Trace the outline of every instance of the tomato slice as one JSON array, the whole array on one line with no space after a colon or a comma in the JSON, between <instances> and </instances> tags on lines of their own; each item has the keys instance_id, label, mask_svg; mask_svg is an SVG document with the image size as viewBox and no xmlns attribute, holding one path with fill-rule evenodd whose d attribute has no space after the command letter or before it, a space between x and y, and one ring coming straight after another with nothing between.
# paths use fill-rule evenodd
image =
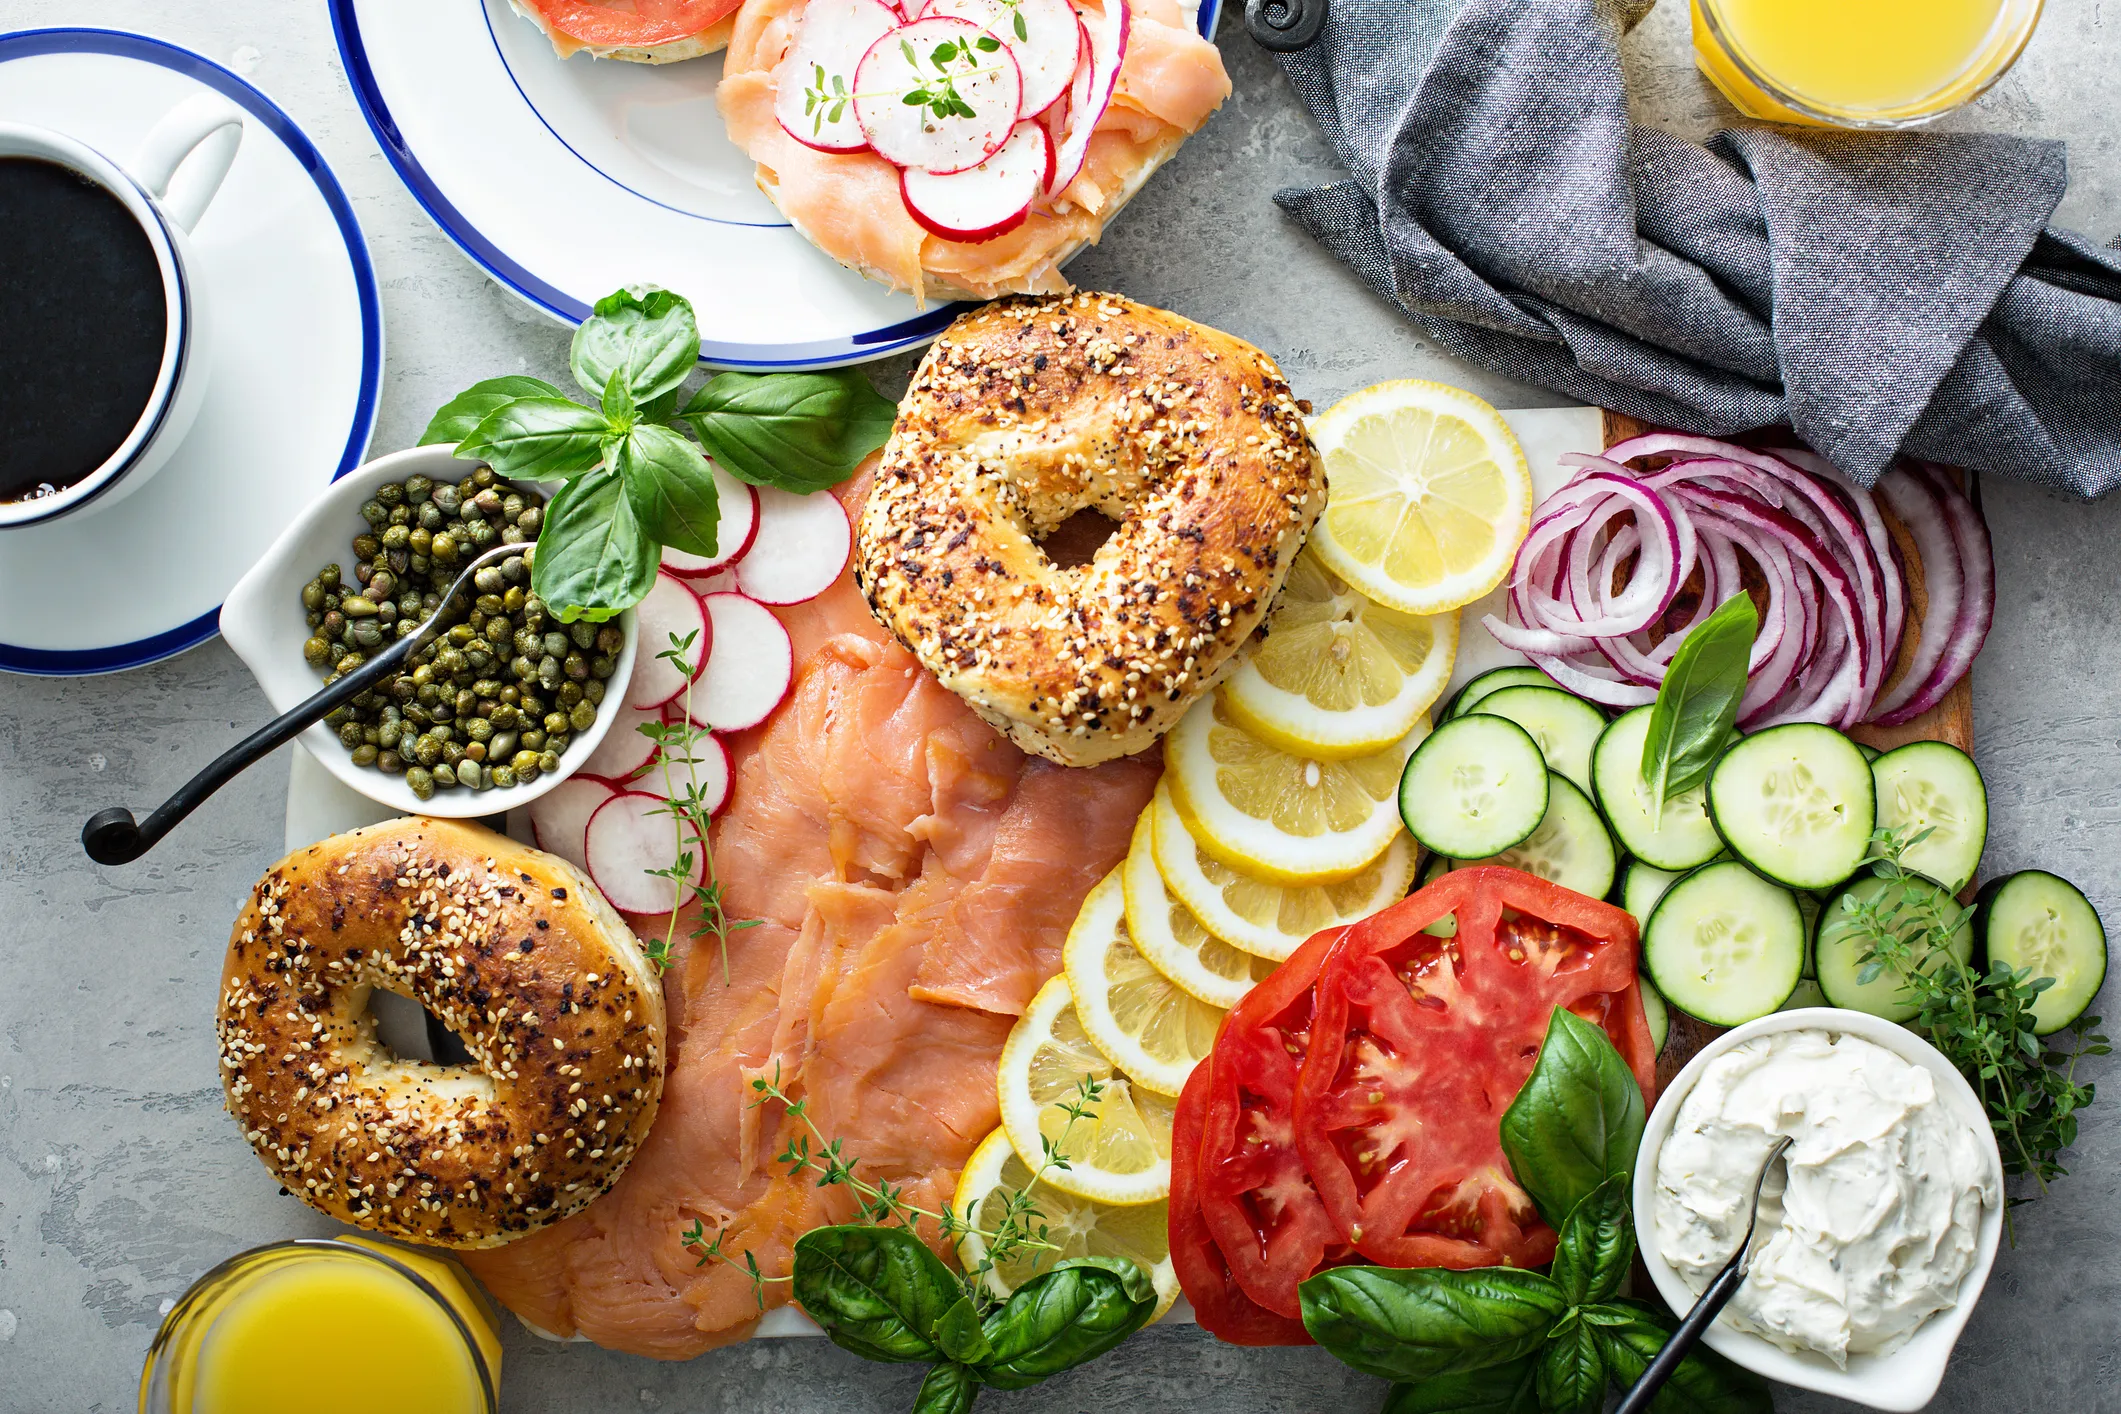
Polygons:
<instances>
[{"instance_id":1,"label":"tomato slice","mask_svg":"<svg viewBox=\"0 0 2121 1414\"><path fill-rule=\"evenodd\" d=\"M582 43L600 46L649 47L699 34L738 9L740 0L528 0L555 30Z\"/></svg>"},{"instance_id":2,"label":"tomato slice","mask_svg":"<svg viewBox=\"0 0 2121 1414\"><path fill-rule=\"evenodd\" d=\"M1237 1284L1200 1211L1197 1183L1200 1140L1214 1060L1212 1053L1196 1067L1183 1090L1174 1117L1172 1137L1172 1181L1169 1205L1169 1242L1174 1269L1202 1327L1225 1342L1248 1346L1300 1345L1313 1343L1302 1323L1260 1308Z\"/></svg>"},{"instance_id":3,"label":"tomato slice","mask_svg":"<svg viewBox=\"0 0 2121 1414\"><path fill-rule=\"evenodd\" d=\"M1238 1286L1261 1308L1291 1320L1300 1319L1297 1284L1321 1268L1353 1255L1312 1184L1296 1144L1294 1104L1297 1080L1311 1036L1314 983L1327 959L1351 929L1323 931L1306 942L1226 1016L1218 1037L1203 1110L1197 1181L1199 1209Z\"/></svg>"},{"instance_id":4,"label":"tomato slice","mask_svg":"<svg viewBox=\"0 0 2121 1414\"><path fill-rule=\"evenodd\" d=\"M1646 1103L1654 1099L1654 1057L1637 981L1637 927L1630 914L1515 869L1487 867L1457 871L1358 925L1323 967L1295 1101L1295 1143L1330 1222L1369 1260L1389 1266L1534 1266L1551 1260L1556 1239L1510 1171L1499 1141L1499 1121L1530 1073L1554 1008L1568 1008L1605 1029L1643 1088ZM1448 938L1423 931L1450 914L1456 931Z\"/></svg>"}]
</instances>

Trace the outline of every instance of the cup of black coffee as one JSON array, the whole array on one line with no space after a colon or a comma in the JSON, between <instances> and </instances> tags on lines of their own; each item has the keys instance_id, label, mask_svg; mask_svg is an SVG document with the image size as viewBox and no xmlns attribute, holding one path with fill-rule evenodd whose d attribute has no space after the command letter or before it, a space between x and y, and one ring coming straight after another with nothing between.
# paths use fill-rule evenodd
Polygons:
<instances>
[{"instance_id":1,"label":"cup of black coffee","mask_svg":"<svg viewBox=\"0 0 2121 1414\"><path fill-rule=\"evenodd\" d=\"M202 94L166 114L124 166L68 135L33 126L0 123L0 310L0 531L21 529L111 505L139 488L169 459L196 417L210 372L208 304L185 238L217 193L241 142L243 114L217 95Z\"/></svg>"}]
</instances>

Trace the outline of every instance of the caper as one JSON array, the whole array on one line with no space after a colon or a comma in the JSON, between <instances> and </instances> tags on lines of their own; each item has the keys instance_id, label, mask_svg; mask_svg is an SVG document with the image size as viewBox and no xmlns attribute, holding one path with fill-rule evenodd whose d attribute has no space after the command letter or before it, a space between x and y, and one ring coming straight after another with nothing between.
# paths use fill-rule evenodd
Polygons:
<instances>
[{"instance_id":1,"label":"caper","mask_svg":"<svg viewBox=\"0 0 2121 1414\"><path fill-rule=\"evenodd\" d=\"M407 526L412 518L412 512L410 508L401 504L390 509L389 514L389 525L401 527Z\"/></svg>"},{"instance_id":2,"label":"caper","mask_svg":"<svg viewBox=\"0 0 2121 1414\"><path fill-rule=\"evenodd\" d=\"M403 725L393 720L386 721L379 727L377 743L380 748L394 751L403 738Z\"/></svg>"},{"instance_id":3,"label":"caper","mask_svg":"<svg viewBox=\"0 0 2121 1414\"><path fill-rule=\"evenodd\" d=\"M505 581L498 566L486 565L477 570L474 576L474 584L479 591L488 594L499 594L505 587Z\"/></svg>"},{"instance_id":4,"label":"caper","mask_svg":"<svg viewBox=\"0 0 2121 1414\"><path fill-rule=\"evenodd\" d=\"M372 561L381 551L381 543L375 535L365 534L356 537L352 543L352 548L357 559Z\"/></svg>"},{"instance_id":5,"label":"caper","mask_svg":"<svg viewBox=\"0 0 2121 1414\"><path fill-rule=\"evenodd\" d=\"M499 696L499 700L503 705L512 707L521 705L521 693L518 687L511 684L502 686Z\"/></svg>"},{"instance_id":6,"label":"caper","mask_svg":"<svg viewBox=\"0 0 2121 1414\"><path fill-rule=\"evenodd\" d=\"M608 673L597 676L593 676L591 680L582 684L584 700L593 705L601 705L605 698L607 691L605 682L599 677L609 677ZM592 660L592 671L594 675L597 662L604 660Z\"/></svg>"},{"instance_id":7,"label":"caper","mask_svg":"<svg viewBox=\"0 0 2121 1414\"><path fill-rule=\"evenodd\" d=\"M335 730L342 724L350 720L352 715L346 707L341 706L326 714L323 721L326 726Z\"/></svg>"},{"instance_id":8,"label":"caper","mask_svg":"<svg viewBox=\"0 0 2121 1414\"><path fill-rule=\"evenodd\" d=\"M370 579L367 586L370 598L378 601L393 597L398 583L396 575L387 569L377 571Z\"/></svg>"},{"instance_id":9,"label":"caper","mask_svg":"<svg viewBox=\"0 0 2121 1414\"><path fill-rule=\"evenodd\" d=\"M402 758L394 751L384 750L379 752L375 765L377 769L387 774L395 775L404 772L406 767Z\"/></svg>"},{"instance_id":10,"label":"caper","mask_svg":"<svg viewBox=\"0 0 2121 1414\"><path fill-rule=\"evenodd\" d=\"M497 475L490 466L482 465L475 469L469 480L470 484L481 490L491 487L496 483Z\"/></svg>"},{"instance_id":11,"label":"caper","mask_svg":"<svg viewBox=\"0 0 2121 1414\"><path fill-rule=\"evenodd\" d=\"M541 528L545 511L538 507L530 507L522 512L516 519L516 527L525 533L528 537L535 538Z\"/></svg>"},{"instance_id":12,"label":"caper","mask_svg":"<svg viewBox=\"0 0 2121 1414\"><path fill-rule=\"evenodd\" d=\"M393 602L386 600L378 603L376 621L381 625L387 628L395 624L399 617L399 610L397 605Z\"/></svg>"},{"instance_id":13,"label":"caper","mask_svg":"<svg viewBox=\"0 0 2121 1414\"><path fill-rule=\"evenodd\" d=\"M343 635L348 625L348 620L342 610L333 610L324 614L320 629L320 636L326 639L337 639Z\"/></svg>"},{"instance_id":14,"label":"caper","mask_svg":"<svg viewBox=\"0 0 2121 1414\"><path fill-rule=\"evenodd\" d=\"M533 722L544 714L547 709L544 700L526 687L519 697L518 705L525 717Z\"/></svg>"},{"instance_id":15,"label":"caper","mask_svg":"<svg viewBox=\"0 0 2121 1414\"><path fill-rule=\"evenodd\" d=\"M416 524L419 529L426 532L430 535L448 523L448 518L437 506L430 502L420 506L416 516Z\"/></svg>"},{"instance_id":16,"label":"caper","mask_svg":"<svg viewBox=\"0 0 2121 1414\"><path fill-rule=\"evenodd\" d=\"M405 497L403 483L388 483L377 488L375 495L376 500L387 507L393 507L404 503Z\"/></svg>"},{"instance_id":17,"label":"caper","mask_svg":"<svg viewBox=\"0 0 2121 1414\"><path fill-rule=\"evenodd\" d=\"M503 502L501 495L490 484L470 501L470 509L483 517L491 518L500 512Z\"/></svg>"},{"instance_id":18,"label":"caper","mask_svg":"<svg viewBox=\"0 0 2121 1414\"><path fill-rule=\"evenodd\" d=\"M562 670L565 676L577 683L589 677L589 660L578 652L569 652L562 660Z\"/></svg>"},{"instance_id":19,"label":"caper","mask_svg":"<svg viewBox=\"0 0 2121 1414\"><path fill-rule=\"evenodd\" d=\"M540 660L537 666L537 678L541 686L549 691L557 688L562 678L561 661L556 657L549 654Z\"/></svg>"},{"instance_id":20,"label":"caper","mask_svg":"<svg viewBox=\"0 0 2121 1414\"><path fill-rule=\"evenodd\" d=\"M548 656L561 657L569 651L569 642L567 634L557 630L545 632L542 637L543 653Z\"/></svg>"},{"instance_id":21,"label":"caper","mask_svg":"<svg viewBox=\"0 0 2121 1414\"><path fill-rule=\"evenodd\" d=\"M496 789L511 789L518 783L513 769L506 765L497 765L492 767L487 774L491 784Z\"/></svg>"},{"instance_id":22,"label":"caper","mask_svg":"<svg viewBox=\"0 0 2121 1414\"><path fill-rule=\"evenodd\" d=\"M313 580L301 590L301 601L305 611L315 612L321 609L324 597L324 588L318 580Z\"/></svg>"},{"instance_id":23,"label":"caper","mask_svg":"<svg viewBox=\"0 0 2121 1414\"><path fill-rule=\"evenodd\" d=\"M384 531L381 537L382 547L387 550L409 549L409 529L402 525L392 525Z\"/></svg>"},{"instance_id":24,"label":"caper","mask_svg":"<svg viewBox=\"0 0 2121 1414\"><path fill-rule=\"evenodd\" d=\"M512 689L503 688L501 699L492 710L486 715L496 731L512 729L517 725L519 715L516 706L506 698Z\"/></svg>"},{"instance_id":25,"label":"caper","mask_svg":"<svg viewBox=\"0 0 2121 1414\"><path fill-rule=\"evenodd\" d=\"M344 598L341 604L341 612L349 618L361 618L372 617L376 611L375 601L364 595L352 595Z\"/></svg>"},{"instance_id":26,"label":"caper","mask_svg":"<svg viewBox=\"0 0 2121 1414\"><path fill-rule=\"evenodd\" d=\"M354 626L354 637L357 644L364 649L372 649L380 646L384 637L383 626L372 618L358 620Z\"/></svg>"},{"instance_id":27,"label":"caper","mask_svg":"<svg viewBox=\"0 0 2121 1414\"><path fill-rule=\"evenodd\" d=\"M568 714L568 722L575 732L587 732L594 724L597 716L596 707L584 700L576 704Z\"/></svg>"},{"instance_id":28,"label":"caper","mask_svg":"<svg viewBox=\"0 0 2121 1414\"><path fill-rule=\"evenodd\" d=\"M540 772L537 755L529 752L521 752L510 762L510 768L519 784L528 784L536 780Z\"/></svg>"},{"instance_id":29,"label":"caper","mask_svg":"<svg viewBox=\"0 0 2121 1414\"><path fill-rule=\"evenodd\" d=\"M500 510L505 520L514 521L522 512L527 504L520 493L511 492L500 499Z\"/></svg>"},{"instance_id":30,"label":"caper","mask_svg":"<svg viewBox=\"0 0 2121 1414\"><path fill-rule=\"evenodd\" d=\"M519 736L520 746L525 749L541 751L547 747L547 733L540 728L532 727L521 732Z\"/></svg>"},{"instance_id":31,"label":"caper","mask_svg":"<svg viewBox=\"0 0 2121 1414\"><path fill-rule=\"evenodd\" d=\"M521 611L525 597L523 589L516 585L511 585L502 595L503 612L512 615Z\"/></svg>"},{"instance_id":32,"label":"caper","mask_svg":"<svg viewBox=\"0 0 2121 1414\"><path fill-rule=\"evenodd\" d=\"M310 612L304 615L307 626L314 629L321 625L323 614L319 612Z\"/></svg>"},{"instance_id":33,"label":"caper","mask_svg":"<svg viewBox=\"0 0 2121 1414\"><path fill-rule=\"evenodd\" d=\"M341 572L340 567L336 562L326 565L318 574L317 581L327 592L337 586L341 580Z\"/></svg>"},{"instance_id":34,"label":"caper","mask_svg":"<svg viewBox=\"0 0 2121 1414\"><path fill-rule=\"evenodd\" d=\"M491 760L502 761L512 757L519 748L519 734L513 729L496 730L485 744L486 756Z\"/></svg>"},{"instance_id":35,"label":"caper","mask_svg":"<svg viewBox=\"0 0 2121 1414\"><path fill-rule=\"evenodd\" d=\"M439 722L429 731L437 740L447 743L454 739L457 729L449 722Z\"/></svg>"},{"instance_id":36,"label":"caper","mask_svg":"<svg viewBox=\"0 0 2121 1414\"><path fill-rule=\"evenodd\" d=\"M331 645L323 637L313 636L306 640L303 647L303 655L307 663L312 667L322 667L330 658L332 651Z\"/></svg>"},{"instance_id":37,"label":"caper","mask_svg":"<svg viewBox=\"0 0 2121 1414\"><path fill-rule=\"evenodd\" d=\"M456 559L458 552L458 543L455 535L448 531L440 531L433 536L429 552L430 557L439 564L446 564Z\"/></svg>"},{"instance_id":38,"label":"caper","mask_svg":"<svg viewBox=\"0 0 2121 1414\"><path fill-rule=\"evenodd\" d=\"M468 757L456 766L455 772L458 783L475 791L484 791L490 787L490 782L485 771L479 761Z\"/></svg>"},{"instance_id":39,"label":"caper","mask_svg":"<svg viewBox=\"0 0 2121 1414\"><path fill-rule=\"evenodd\" d=\"M431 770L417 766L406 770L405 777L407 786L417 798L423 801L430 799L434 793L436 782Z\"/></svg>"},{"instance_id":40,"label":"caper","mask_svg":"<svg viewBox=\"0 0 2121 1414\"><path fill-rule=\"evenodd\" d=\"M499 539L503 544L518 545L527 543L529 538L521 529L513 525L507 525L500 531Z\"/></svg>"},{"instance_id":41,"label":"caper","mask_svg":"<svg viewBox=\"0 0 2121 1414\"><path fill-rule=\"evenodd\" d=\"M503 601L498 592L480 594L474 602L477 612L484 616L499 615L503 610Z\"/></svg>"},{"instance_id":42,"label":"caper","mask_svg":"<svg viewBox=\"0 0 2121 1414\"><path fill-rule=\"evenodd\" d=\"M445 762L434 767L432 773L435 784L439 787L453 787L459 783L453 766Z\"/></svg>"},{"instance_id":43,"label":"caper","mask_svg":"<svg viewBox=\"0 0 2121 1414\"><path fill-rule=\"evenodd\" d=\"M422 766L430 767L441 760L443 743L429 732L422 734L414 743L412 755Z\"/></svg>"},{"instance_id":44,"label":"caper","mask_svg":"<svg viewBox=\"0 0 2121 1414\"><path fill-rule=\"evenodd\" d=\"M464 760L468 762L483 763L488 759L489 752L486 743L479 741L472 741L464 745Z\"/></svg>"},{"instance_id":45,"label":"caper","mask_svg":"<svg viewBox=\"0 0 2121 1414\"><path fill-rule=\"evenodd\" d=\"M457 624L450 628L447 635L448 643L460 649L472 642L479 635L467 624Z\"/></svg>"},{"instance_id":46,"label":"caper","mask_svg":"<svg viewBox=\"0 0 2121 1414\"><path fill-rule=\"evenodd\" d=\"M563 684L555 695L559 708L564 711L569 709L582 700L583 693L581 683L570 681Z\"/></svg>"},{"instance_id":47,"label":"caper","mask_svg":"<svg viewBox=\"0 0 2121 1414\"><path fill-rule=\"evenodd\" d=\"M491 738L495 730L490 719L483 717L473 717L465 723L466 734L471 741L483 743Z\"/></svg>"},{"instance_id":48,"label":"caper","mask_svg":"<svg viewBox=\"0 0 2121 1414\"><path fill-rule=\"evenodd\" d=\"M407 478L404 484L404 491L407 501L416 504L426 500L432 491L434 484L433 480L425 475L415 474Z\"/></svg>"},{"instance_id":49,"label":"caper","mask_svg":"<svg viewBox=\"0 0 2121 1414\"><path fill-rule=\"evenodd\" d=\"M468 718L476 713L478 702L477 694L467 687L459 690L454 699L454 711L459 718Z\"/></svg>"},{"instance_id":50,"label":"caper","mask_svg":"<svg viewBox=\"0 0 2121 1414\"><path fill-rule=\"evenodd\" d=\"M589 659L589 669L591 678L597 680L597 685L601 686L602 680L608 679L614 675L617 669L618 663L615 657L603 654L598 654ZM591 684L585 684L585 691ZM601 697L592 700L601 701Z\"/></svg>"},{"instance_id":51,"label":"caper","mask_svg":"<svg viewBox=\"0 0 2121 1414\"><path fill-rule=\"evenodd\" d=\"M374 574L374 566L366 560L357 564L354 573L354 579L359 585L366 586Z\"/></svg>"},{"instance_id":52,"label":"caper","mask_svg":"<svg viewBox=\"0 0 2121 1414\"><path fill-rule=\"evenodd\" d=\"M366 661L365 655L359 652L349 652L339 659L334 670L341 676L352 672L362 666Z\"/></svg>"},{"instance_id":53,"label":"caper","mask_svg":"<svg viewBox=\"0 0 2121 1414\"><path fill-rule=\"evenodd\" d=\"M553 750L547 750L538 757L540 772L547 774L556 773L560 768L560 756L558 752Z\"/></svg>"},{"instance_id":54,"label":"caper","mask_svg":"<svg viewBox=\"0 0 2121 1414\"><path fill-rule=\"evenodd\" d=\"M526 655L519 654L509 663L509 670L513 676L520 680L530 680L536 677L536 661Z\"/></svg>"},{"instance_id":55,"label":"caper","mask_svg":"<svg viewBox=\"0 0 2121 1414\"><path fill-rule=\"evenodd\" d=\"M453 516L459 511L461 503L461 494L457 485L446 483L436 483L431 494L431 503L444 515Z\"/></svg>"},{"instance_id":56,"label":"caper","mask_svg":"<svg viewBox=\"0 0 2121 1414\"><path fill-rule=\"evenodd\" d=\"M388 523L389 511L380 501L372 499L362 504L360 511L361 517L372 527L380 527Z\"/></svg>"},{"instance_id":57,"label":"caper","mask_svg":"<svg viewBox=\"0 0 2121 1414\"><path fill-rule=\"evenodd\" d=\"M453 645L443 649L437 656L435 666L442 675L454 679L465 671L468 665L462 650Z\"/></svg>"},{"instance_id":58,"label":"caper","mask_svg":"<svg viewBox=\"0 0 2121 1414\"><path fill-rule=\"evenodd\" d=\"M365 743L353 749L351 756L353 764L364 767L374 765L380 754L377 746Z\"/></svg>"},{"instance_id":59,"label":"caper","mask_svg":"<svg viewBox=\"0 0 2121 1414\"><path fill-rule=\"evenodd\" d=\"M361 744L362 729L360 724L356 721L349 719L339 726L337 734L342 744L351 748Z\"/></svg>"},{"instance_id":60,"label":"caper","mask_svg":"<svg viewBox=\"0 0 2121 1414\"><path fill-rule=\"evenodd\" d=\"M495 543L497 536L493 527L485 521L475 520L466 523L465 534L473 546L483 549Z\"/></svg>"}]
</instances>

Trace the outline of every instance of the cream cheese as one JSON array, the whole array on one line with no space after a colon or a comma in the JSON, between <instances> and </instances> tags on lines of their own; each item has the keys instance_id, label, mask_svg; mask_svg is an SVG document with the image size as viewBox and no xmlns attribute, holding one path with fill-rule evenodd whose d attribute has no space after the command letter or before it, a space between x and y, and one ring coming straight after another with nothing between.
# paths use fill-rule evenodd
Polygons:
<instances>
[{"instance_id":1,"label":"cream cheese","mask_svg":"<svg viewBox=\"0 0 2121 1414\"><path fill-rule=\"evenodd\" d=\"M1813 1349L1844 1367L1849 1354L1894 1351L1930 1316L1955 1304L1961 1280L1975 1259L1983 1210L2002 1201L1992 1150L1972 1117L1939 1093L1931 1072L1868 1040L1820 1028L1760 1036L1716 1058L1685 1099L1658 1157L1654 1226L1659 1252L1697 1295L1732 1256L1745 1230L1753 1181L1778 1136L1794 1141L1763 1190L1754 1266L1720 1319L1792 1350Z\"/></svg>"}]
</instances>

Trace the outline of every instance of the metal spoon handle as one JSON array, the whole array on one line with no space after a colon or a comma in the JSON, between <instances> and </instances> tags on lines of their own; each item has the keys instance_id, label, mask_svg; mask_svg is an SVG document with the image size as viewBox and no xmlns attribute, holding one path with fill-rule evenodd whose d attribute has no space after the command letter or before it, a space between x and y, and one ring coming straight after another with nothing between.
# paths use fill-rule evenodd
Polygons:
<instances>
[{"instance_id":1,"label":"metal spoon handle","mask_svg":"<svg viewBox=\"0 0 2121 1414\"><path fill-rule=\"evenodd\" d=\"M1767 1176L1792 1142L1788 1135L1778 1139L1762 1164L1754 1184L1748 1226L1734 1254L1710 1282L1675 1331L1616 1407L1615 1414L1644 1414L1678 1365L1685 1359L1745 1281L1751 1265L1760 1198Z\"/></svg>"},{"instance_id":2,"label":"metal spoon handle","mask_svg":"<svg viewBox=\"0 0 2121 1414\"><path fill-rule=\"evenodd\" d=\"M81 837L85 852L98 863L115 866L136 860L228 781L315 723L396 672L402 664L434 639L453 605L467 591L478 568L526 551L523 544L497 544L469 561L436 608L412 633L399 638L365 663L275 719L222 754L140 822L125 806L101 809L85 823Z\"/></svg>"}]
</instances>

